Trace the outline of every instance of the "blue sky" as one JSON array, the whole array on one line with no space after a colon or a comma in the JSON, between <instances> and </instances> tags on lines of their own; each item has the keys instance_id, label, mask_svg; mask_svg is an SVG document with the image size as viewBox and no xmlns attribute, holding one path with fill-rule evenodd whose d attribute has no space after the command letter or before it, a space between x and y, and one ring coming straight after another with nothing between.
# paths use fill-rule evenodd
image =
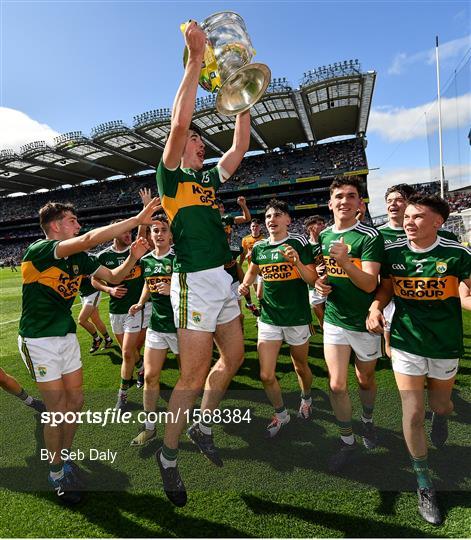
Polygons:
<instances>
[{"instance_id":1,"label":"blue sky","mask_svg":"<svg viewBox=\"0 0 471 540\"><path fill-rule=\"evenodd\" d=\"M368 157L370 168L380 168L370 174L369 183L375 214L382 210L381 195L387 185L397 181L425 181L430 179L430 161L424 127L424 115L436 97L436 78L433 58L435 35L439 35L442 46L441 78L443 86L471 46L470 27L471 12L468 2L275 2L179 2L139 1L81 2L0 1L1 17L0 148L12 147L67 131L82 130L86 135L100 122L120 119L131 126L134 114L161 107L170 107L182 74L182 55L183 41L179 28L180 23L190 18L200 20L217 11L232 10L242 14L257 52L256 60L269 64L274 77L286 77L296 88L304 71L338 61L358 58L364 70L376 70L377 80L368 132ZM468 130L471 123L470 84L467 80L464 97L459 102L460 116Z\"/></svg>"}]
</instances>

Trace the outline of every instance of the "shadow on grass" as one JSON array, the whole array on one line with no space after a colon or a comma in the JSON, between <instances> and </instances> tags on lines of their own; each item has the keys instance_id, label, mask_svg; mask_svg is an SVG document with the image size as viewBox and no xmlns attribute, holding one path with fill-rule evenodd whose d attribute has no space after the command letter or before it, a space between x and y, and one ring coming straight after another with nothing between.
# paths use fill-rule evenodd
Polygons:
<instances>
[{"instance_id":1,"label":"shadow on grass","mask_svg":"<svg viewBox=\"0 0 471 540\"><path fill-rule=\"evenodd\" d=\"M435 535L407 525L396 525L377 519L373 516L365 518L333 512L320 511L287 504L282 504L265 500L249 495L242 495L242 498L250 510L256 514L262 514L267 516L284 515L288 518L295 517L317 526L323 526L339 532L345 537L357 538L368 537L382 538L418 537L441 538L440 534Z\"/></svg>"}]
</instances>

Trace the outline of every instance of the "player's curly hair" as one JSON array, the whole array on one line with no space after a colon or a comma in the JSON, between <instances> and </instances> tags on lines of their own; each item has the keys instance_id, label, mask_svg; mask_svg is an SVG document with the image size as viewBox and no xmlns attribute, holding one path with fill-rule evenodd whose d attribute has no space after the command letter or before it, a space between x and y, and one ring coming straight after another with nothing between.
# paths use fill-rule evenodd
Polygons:
<instances>
[{"instance_id":1,"label":"player's curly hair","mask_svg":"<svg viewBox=\"0 0 471 540\"><path fill-rule=\"evenodd\" d=\"M320 221L324 223L326 222L325 218L319 215L312 215L314 216L310 216L305 219L303 224L305 229L306 229L312 225L316 224Z\"/></svg>"},{"instance_id":2,"label":"player's curly hair","mask_svg":"<svg viewBox=\"0 0 471 540\"><path fill-rule=\"evenodd\" d=\"M66 203L52 202L50 201L40 208L39 213L39 220L40 226L44 233L47 234L51 222L61 220L66 212L69 212L76 216L76 211L74 206L70 203Z\"/></svg>"},{"instance_id":3,"label":"player's curly hair","mask_svg":"<svg viewBox=\"0 0 471 540\"><path fill-rule=\"evenodd\" d=\"M432 195L414 194L408 199L408 203L415 206L424 206L431 209L433 211L438 214L443 218L444 222L448 219L450 212L449 204L446 200L437 195Z\"/></svg>"}]
</instances>

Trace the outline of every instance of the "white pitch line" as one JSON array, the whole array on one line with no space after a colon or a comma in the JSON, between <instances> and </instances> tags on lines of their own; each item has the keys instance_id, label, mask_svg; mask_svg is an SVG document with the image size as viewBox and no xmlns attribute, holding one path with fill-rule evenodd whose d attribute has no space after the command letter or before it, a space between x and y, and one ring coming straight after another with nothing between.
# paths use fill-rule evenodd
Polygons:
<instances>
[{"instance_id":1,"label":"white pitch line","mask_svg":"<svg viewBox=\"0 0 471 540\"><path fill-rule=\"evenodd\" d=\"M21 319L19 318L16 319L8 321L0 322L0 326L1 326L14 323L19 321ZM72 308L79 307L83 306L82 305L81 303L77 303L73 305ZM105 298L101 299L103 300L107 299Z\"/></svg>"}]
</instances>

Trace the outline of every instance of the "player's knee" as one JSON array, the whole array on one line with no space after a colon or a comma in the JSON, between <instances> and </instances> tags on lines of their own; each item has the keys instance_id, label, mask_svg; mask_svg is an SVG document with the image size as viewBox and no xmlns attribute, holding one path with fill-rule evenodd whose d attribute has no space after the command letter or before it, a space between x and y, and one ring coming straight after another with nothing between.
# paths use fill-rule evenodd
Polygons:
<instances>
[{"instance_id":1,"label":"player's knee","mask_svg":"<svg viewBox=\"0 0 471 540\"><path fill-rule=\"evenodd\" d=\"M404 416L404 421L410 428L415 429L419 429L423 427L425 418L425 410L414 410L405 415Z\"/></svg>"},{"instance_id":2,"label":"player's knee","mask_svg":"<svg viewBox=\"0 0 471 540\"><path fill-rule=\"evenodd\" d=\"M146 388L151 389L158 389L159 385L159 373L145 371L144 379Z\"/></svg>"},{"instance_id":3,"label":"player's knee","mask_svg":"<svg viewBox=\"0 0 471 540\"><path fill-rule=\"evenodd\" d=\"M83 408L84 402L84 400L83 393L75 394L75 392L73 396L69 396L67 400L67 409L71 411L79 411Z\"/></svg>"},{"instance_id":4,"label":"player's knee","mask_svg":"<svg viewBox=\"0 0 471 540\"><path fill-rule=\"evenodd\" d=\"M260 372L260 378L263 384L271 384L275 382L276 381L276 377L274 372L262 370Z\"/></svg>"},{"instance_id":5,"label":"player's knee","mask_svg":"<svg viewBox=\"0 0 471 540\"><path fill-rule=\"evenodd\" d=\"M345 394L347 391L347 386L346 382L342 381L331 380L329 384L330 390L332 394L340 395L341 394Z\"/></svg>"},{"instance_id":6,"label":"player's knee","mask_svg":"<svg viewBox=\"0 0 471 540\"><path fill-rule=\"evenodd\" d=\"M452 412L453 408L453 405L451 401L447 402L449 403L444 403L440 402L436 403L430 403L430 407L434 413L444 416L448 415Z\"/></svg>"},{"instance_id":7,"label":"player's knee","mask_svg":"<svg viewBox=\"0 0 471 540\"><path fill-rule=\"evenodd\" d=\"M373 385L374 387L375 377L374 372L370 374L358 373L357 374L357 379L360 389L364 390L368 390L372 388Z\"/></svg>"}]
</instances>

